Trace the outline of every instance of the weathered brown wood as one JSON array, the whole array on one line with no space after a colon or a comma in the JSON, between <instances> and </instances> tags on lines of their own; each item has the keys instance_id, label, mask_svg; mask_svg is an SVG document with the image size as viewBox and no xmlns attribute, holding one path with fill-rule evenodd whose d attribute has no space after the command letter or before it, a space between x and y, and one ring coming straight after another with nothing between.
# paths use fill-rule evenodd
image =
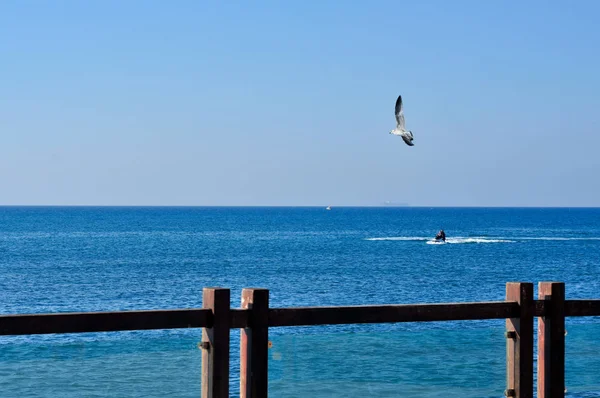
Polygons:
<instances>
[{"instance_id":1,"label":"weathered brown wood","mask_svg":"<svg viewBox=\"0 0 600 398\"><path fill-rule=\"evenodd\" d=\"M203 291L203 307L210 310L213 315L212 328L204 328L202 334L202 342L200 346L202 350L202 398L229 398L229 364L230 324L231 319L230 308L230 293L229 289L214 288L205 288Z\"/></svg>"},{"instance_id":2,"label":"weathered brown wood","mask_svg":"<svg viewBox=\"0 0 600 398\"><path fill-rule=\"evenodd\" d=\"M534 317L538 317L543 316L546 314L546 301L542 300L534 300Z\"/></svg>"},{"instance_id":3,"label":"weathered brown wood","mask_svg":"<svg viewBox=\"0 0 600 398\"><path fill-rule=\"evenodd\" d=\"M479 303L455 303L433 304L395 305L365 306L324 307L284 308L270 309L269 314L269 326L273 327L288 326L298 326L340 324L385 323L464 320L489 319L503 319L518 316L520 308L516 302L481 302Z\"/></svg>"},{"instance_id":4,"label":"weathered brown wood","mask_svg":"<svg viewBox=\"0 0 600 398\"><path fill-rule=\"evenodd\" d=\"M230 325L231 329L239 329L247 327L249 323L250 311L247 309L230 309L231 319L231 323Z\"/></svg>"},{"instance_id":5,"label":"weathered brown wood","mask_svg":"<svg viewBox=\"0 0 600 398\"><path fill-rule=\"evenodd\" d=\"M533 283L523 283L513 282L506 285L506 297L507 301L517 301L520 309L519 314L506 320L507 356L507 392L511 392L514 394L506 394L518 398L533 398L533 314L534 310L533 289Z\"/></svg>"},{"instance_id":6,"label":"weathered brown wood","mask_svg":"<svg viewBox=\"0 0 600 398\"><path fill-rule=\"evenodd\" d=\"M538 293L539 299L547 301L546 308L546 316L538 318L538 357L537 384L538 398L564 398L565 344L564 336L565 328L565 290L564 283L558 282L539 282Z\"/></svg>"},{"instance_id":7,"label":"weathered brown wood","mask_svg":"<svg viewBox=\"0 0 600 398\"><path fill-rule=\"evenodd\" d=\"M160 329L212 327L212 311L208 309L175 309L169 310L127 311L107 312L32 314L0 315L0 335L15 335L61 333L104 332L113 331ZM347 323L407 322L440 320L499 319L512 316L518 312L517 303L493 302L491 303L464 303L370 306L338 307L316 307L271 309L269 314L270 326L290 326ZM600 300L579 300L575 302L568 302L570 316L584 316L595 315L600 309ZM248 325L249 313L248 309L230 309L230 328L243 328ZM544 301L536 301L536 316L543 315Z\"/></svg>"},{"instance_id":8,"label":"weathered brown wood","mask_svg":"<svg viewBox=\"0 0 600 398\"><path fill-rule=\"evenodd\" d=\"M212 327L212 311L205 309L174 309L172 310L158 310L70 313L30 314L18 314L0 315L0 335L14 335L66 333L101 332L135 330ZM517 303L494 302L492 307L485 303L461 303L376 306L282 308L270 310L270 326L287 326L316 325L322 319L328 324L339 323L413 322L439 320L498 319L514 316L518 311ZM566 300L565 305L565 316L600 316L600 300ZM230 328L243 328L248 325L249 311L245 309L230 309ZM535 300L534 317L545 315L546 302L542 300ZM339 311L346 312L332 320L330 315ZM472 304L481 304L488 309L472 307ZM452 312L447 314L446 305Z\"/></svg>"},{"instance_id":9,"label":"weathered brown wood","mask_svg":"<svg viewBox=\"0 0 600 398\"><path fill-rule=\"evenodd\" d=\"M209 310L201 309L184 309L180 310L123 311L111 312L68 313L0 315L0 335L14 335L64 333L103 332L114 331L184 328L194 328L210 326L212 319L212 314Z\"/></svg>"},{"instance_id":10,"label":"weathered brown wood","mask_svg":"<svg viewBox=\"0 0 600 398\"><path fill-rule=\"evenodd\" d=\"M160 329L210 327L212 323L212 311L207 309L175 309L169 310L127 311L107 312L34 314L0 315L0 335L12 335L95 332ZM486 319L511 317L519 311L517 303L495 302L493 303L464 303L370 306L340 307L316 307L271 309L269 314L270 326L287 326L316 325L321 321L325 324L340 323L416 322L420 321ZM565 316L600 316L600 300L573 300L565 302ZM249 311L245 309L230 309L230 328L243 328L248 325ZM534 315L542 317L545 313L545 301L536 299Z\"/></svg>"},{"instance_id":11,"label":"weathered brown wood","mask_svg":"<svg viewBox=\"0 0 600 398\"><path fill-rule=\"evenodd\" d=\"M260 398L267 397L268 391L268 338L269 316L269 291L265 289L243 289L242 294L242 308L246 308L250 310L248 326L241 331L241 349L240 353L241 361L240 368L241 372L240 379L240 398Z\"/></svg>"},{"instance_id":12,"label":"weathered brown wood","mask_svg":"<svg viewBox=\"0 0 600 398\"><path fill-rule=\"evenodd\" d=\"M600 316L600 300L565 300L565 316L569 317L592 316Z\"/></svg>"}]
</instances>

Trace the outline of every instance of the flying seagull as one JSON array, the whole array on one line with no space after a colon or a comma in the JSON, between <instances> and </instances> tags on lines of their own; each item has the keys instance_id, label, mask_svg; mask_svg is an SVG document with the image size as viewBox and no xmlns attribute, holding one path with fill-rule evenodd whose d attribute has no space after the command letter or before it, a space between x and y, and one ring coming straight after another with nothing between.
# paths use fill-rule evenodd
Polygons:
<instances>
[{"instance_id":1,"label":"flying seagull","mask_svg":"<svg viewBox=\"0 0 600 398\"><path fill-rule=\"evenodd\" d=\"M405 143L410 146L414 146L413 142L413 136L412 132L405 129L405 122L403 110L402 98L400 95L397 99L395 107L395 115L397 124L396 128L389 133L391 134L401 136Z\"/></svg>"}]
</instances>

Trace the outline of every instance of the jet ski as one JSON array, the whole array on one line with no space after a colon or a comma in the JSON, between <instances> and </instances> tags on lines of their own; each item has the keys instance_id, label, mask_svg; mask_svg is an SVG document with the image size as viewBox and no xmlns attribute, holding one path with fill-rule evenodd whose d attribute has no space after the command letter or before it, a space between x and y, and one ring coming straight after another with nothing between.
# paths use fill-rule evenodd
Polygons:
<instances>
[{"instance_id":1,"label":"jet ski","mask_svg":"<svg viewBox=\"0 0 600 398\"><path fill-rule=\"evenodd\" d=\"M446 241L446 236L444 230L440 230L436 235L435 237L435 241L439 241L444 242Z\"/></svg>"}]
</instances>

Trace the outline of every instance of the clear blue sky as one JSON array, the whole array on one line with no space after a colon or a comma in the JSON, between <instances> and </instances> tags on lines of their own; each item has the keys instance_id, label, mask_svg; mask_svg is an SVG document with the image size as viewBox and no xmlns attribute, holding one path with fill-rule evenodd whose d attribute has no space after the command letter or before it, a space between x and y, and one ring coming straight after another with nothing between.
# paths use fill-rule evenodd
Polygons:
<instances>
[{"instance_id":1,"label":"clear blue sky","mask_svg":"<svg viewBox=\"0 0 600 398\"><path fill-rule=\"evenodd\" d=\"M417 1L339 2L63 1L15 1L0 1L0 205L376 205L390 201L430 206L600 206L600 1ZM398 94L403 94L407 126L415 134L415 147L409 147L388 132L395 127L394 104Z\"/></svg>"}]
</instances>

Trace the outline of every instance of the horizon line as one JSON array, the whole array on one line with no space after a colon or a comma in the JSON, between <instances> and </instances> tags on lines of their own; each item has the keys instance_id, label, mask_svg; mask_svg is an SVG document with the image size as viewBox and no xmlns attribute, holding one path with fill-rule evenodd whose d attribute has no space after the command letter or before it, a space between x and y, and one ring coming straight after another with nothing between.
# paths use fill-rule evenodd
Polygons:
<instances>
[{"instance_id":1,"label":"horizon line","mask_svg":"<svg viewBox=\"0 0 600 398\"><path fill-rule=\"evenodd\" d=\"M3 207L81 207L110 208L324 208L330 206L333 208L503 208L508 209L515 208L524 209L522 208L541 209L573 209L577 208L586 209L599 209L600 205L594 206L569 205L557 206L533 205L434 205L387 205L383 204L379 205L129 205L74 204L0 204L0 208Z\"/></svg>"}]
</instances>

